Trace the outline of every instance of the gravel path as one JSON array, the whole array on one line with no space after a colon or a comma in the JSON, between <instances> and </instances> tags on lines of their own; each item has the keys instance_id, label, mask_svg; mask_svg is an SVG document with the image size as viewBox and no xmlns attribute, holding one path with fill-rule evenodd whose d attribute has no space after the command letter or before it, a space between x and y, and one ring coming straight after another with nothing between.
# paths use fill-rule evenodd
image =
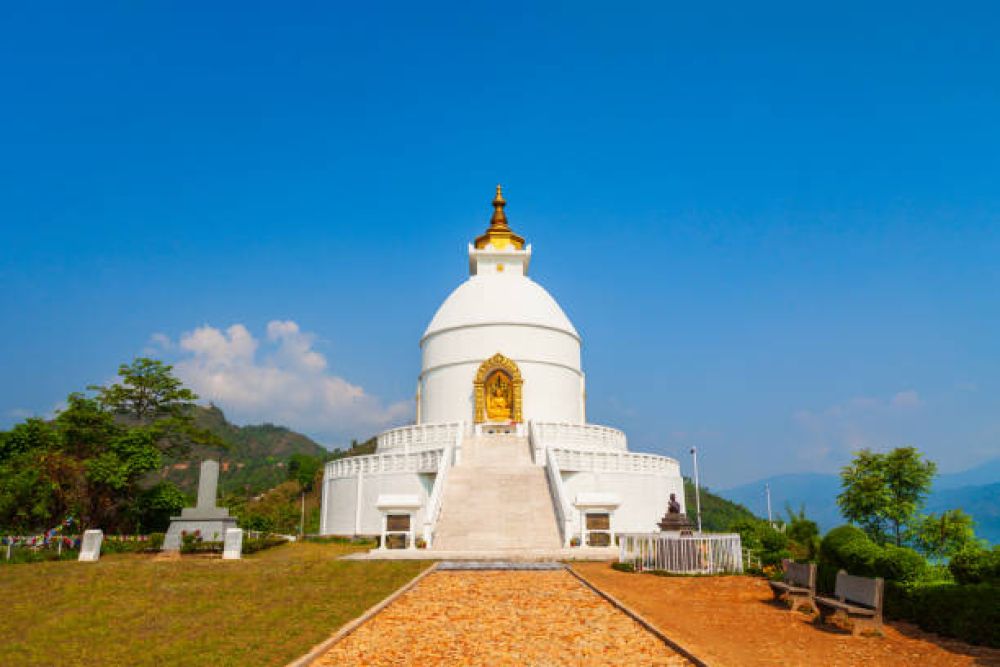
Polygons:
<instances>
[{"instance_id":1,"label":"gravel path","mask_svg":"<svg viewBox=\"0 0 1000 667\"><path fill-rule=\"evenodd\" d=\"M743 576L719 577L660 577L649 574L629 574L615 571L607 563L575 563L572 568L597 586L640 614L673 640L710 665L745 667L781 665L796 666L847 666L876 665L880 667L1000 665L1000 650L975 646L925 633L911 625L893 622L884 624L884 637L856 637L828 626L815 626L808 614L788 612L787 607L773 603L771 591L763 579Z\"/></svg>"},{"instance_id":2,"label":"gravel path","mask_svg":"<svg viewBox=\"0 0 1000 667\"><path fill-rule=\"evenodd\" d=\"M426 664L499 665L682 665L690 664L639 625L564 571L534 571L438 572L433 573L331 649L314 664L327 666L355 664L374 665Z\"/></svg>"}]
</instances>

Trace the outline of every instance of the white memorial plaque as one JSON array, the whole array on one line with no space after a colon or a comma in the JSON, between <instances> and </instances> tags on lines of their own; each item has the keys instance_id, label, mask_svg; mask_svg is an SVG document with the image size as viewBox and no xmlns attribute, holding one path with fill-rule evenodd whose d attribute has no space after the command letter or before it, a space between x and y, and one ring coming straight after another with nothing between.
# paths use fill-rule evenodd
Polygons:
<instances>
[{"instance_id":1,"label":"white memorial plaque","mask_svg":"<svg viewBox=\"0 0 1000 667\"><path fill-rule=\"evenodd\" d=\"M235 528L233 529L227 529L225 532L223 559L241 559L243 533L242 529Z\"/></svg>"},{"instance_id":2,"label":"white memorial plaque","mask_svg":"<svg viewBox=\"0 0 1000 667\"><path fill-rule=\"evenodd\" d=\"M78 561L86 561L91 562L99 560L103 538L103 532L97 528L90 530L86 530L83 536Z\"/></svg>"}]
</instances>

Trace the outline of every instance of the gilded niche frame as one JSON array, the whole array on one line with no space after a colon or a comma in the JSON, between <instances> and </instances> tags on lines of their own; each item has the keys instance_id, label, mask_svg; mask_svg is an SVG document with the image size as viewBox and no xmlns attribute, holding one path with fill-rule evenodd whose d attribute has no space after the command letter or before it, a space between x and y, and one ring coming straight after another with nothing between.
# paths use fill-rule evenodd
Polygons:
<instances>
[{"instance_id":1,"label":"gilded niche frame","mask_svg":"<svg viewBox=\"0 0 1000 667\"><path fill-rule=\"evenodd\" d=\"M488 421L486 404L485 387L487 380L496 371L503 371L511 379L513 404L512 409L512 422L519 423L523 422L522 411L522 391L523 381L521 373L516 363L498 352L480 365L474 380L474 423L479 424Z\"/></svg>"}]
</instances>

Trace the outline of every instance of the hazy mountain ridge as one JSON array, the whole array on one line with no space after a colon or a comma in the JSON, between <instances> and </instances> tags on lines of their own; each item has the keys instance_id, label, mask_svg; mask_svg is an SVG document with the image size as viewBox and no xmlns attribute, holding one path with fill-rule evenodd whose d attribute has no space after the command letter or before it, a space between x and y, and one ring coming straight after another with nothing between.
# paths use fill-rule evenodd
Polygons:
<instances>
[{"instance_id":1,"label":"hazy mountain ridge","mask_svg":"<svg viewBox=\"0 0 1000 667\"><path fill-rule=\"evenodd\" d=\"M767 516L765 484L770 484L772 512L775 517L784 517L786 502L796 510L804 503L808 516L819 523L821 530L825 531L845 523L835 502L841 488L839 474L793 473L777 475L747 484L715 491L720 496L741 504L760 516ZM1000 542L1000 457L961 472L938 475L935 479L924 511L938 513L944 510L959 508L972 515L976 523L977 535L995 544Z\"/></svg>"}]
</instances>

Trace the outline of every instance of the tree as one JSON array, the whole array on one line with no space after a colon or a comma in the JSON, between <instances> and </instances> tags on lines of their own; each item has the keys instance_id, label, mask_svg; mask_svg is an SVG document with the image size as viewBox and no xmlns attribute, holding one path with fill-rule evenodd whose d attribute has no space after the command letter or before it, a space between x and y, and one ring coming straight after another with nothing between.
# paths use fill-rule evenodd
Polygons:
<instances>
[{"instance_id":1,"label":"tree","mask_svg":"<svg viewBox=\"0 0 1000 667\"><path fill-rule=\"evenodd\" d=\"M936 464L931 461L926 461L915 447L904 447L894 449L884 456L884 475L891 500L885 512L893 532L896 546L902 546L905 536L905 528L914 522L928 495L936 472Z\"/></svg>"},{"instance_id":2,"label":"tree","mask_svg":"<svg viewBox=\"0 0 1000 667\"><path fill-rule=\"evenodd\" d=\"M72 516L82 528L98 526L106 530L134 529L137 525L158 525L183 505L183 496L172 484L148 487L149 474L163 465L163 453L194 442L212 445L222 441L210 433L207 437L194 427L188 403L196 397L170 374L170 367L149 359L139 359L119 371L124 383L98 389L96 398L73 392L67 399L67 406L51 421L29 419L0 436L0 529L23 531L51 528Z\"/></svg>"},{"instance_id":3,"label":"tree","mask_svg":"<svg viewBox=\"0 0 1000 667\"><path fill-rule=\"evenodd\" d=\"M922 455L914 447L902 447L885 454L874 453L866 449L857 453L850 465L844 467L841 472L842 491L836 499L844 517L862 527L875 543L884 544L891 534L897 547L902 545L906 527L913 523L930 489L936 466L933 462L923 460Z\"/></svg>"},{"instance_id":4,"label":"tree","mask_svg":"<svg viewBox=\"0 0 1000 667\"><path fill-rule=\"evenodd\" d=\"M107 409L117 414L126 415L140 423L147 424L162 418L177 416L193 405L198 396L183 386L182 382L172 374L172 366L164 364L160 361L142 357L134 359L132 363L119 365L118 375L123 381L109 386L89 386L90 389L98 392L97 400Z\"/></svg>"},{"instance_id":5,"label":"tree","mask_svg":"<svg viewBox=\"0 0 1000 667\"><path fill-rule=\"evenodd\" d=\"M842 514L847 520L859 525L872 540L878 543L884 543L887 522L884 511L891 499L884 479L881 455L872 452L866 449L857 453L850 465L844 467L841 472L842 491L836 499Z\"/></svg>"},{"instance_id":6,"label":"tree","mask_svg":"<svg viewBox=\"0 0 1000 667\"><path fill-rule=\"evenodd\" d=\"M317 472L323 465L323 460L319 457L312 456L305 454L297 453L290 456L287 466L287 476L288 480L297 481L302 488L307 491L312 490L313 483L317 476Z\"/></svg>"},{"instance_id":7,"label":"tree","mask_svg":"<svg viewBox=\"0 0 1000 667\"><path fill-rule=\"evenodd\" d=\"M972 517L960 509L946 510L939 515L933 513L923 517L916 523L912 532L912 537L915 547L931 560L942 560L955 554L968 547L978 545L975 535Z\"/></svg>"},{"instance_id":8,"label":"tree","mask_svg":"<svg viewBox=\"0 0 1000 667\"><path fill-rule=\"evenodd\" d=\"M818 524L806 517L805 504L801 505L797 514L793 511L790 504L786 504L786 512L788 516L785 533L791 541L800 547L800 553L808 560L812 561L817 557L820 543Z\"/></svg>"},{"instance_id":9,"label":"tree","mask_svg":"<svg viewBox=\"0 0 1000 667\"><path fill-rule=\"evenodd\" d=\"M117 373L123 382L106 386L93 385L88 388L97 392L96 401L101 408L119 417L128 424L149 427L160 449L177 457L188 454L193 443L225 450L226 446L222 439L207 429L198 429L190 412L198 396L188 388L172 373L173 367L160 361L143 357L134 359L131 364L121 364Z\"/></svg>"}]
</instances>

